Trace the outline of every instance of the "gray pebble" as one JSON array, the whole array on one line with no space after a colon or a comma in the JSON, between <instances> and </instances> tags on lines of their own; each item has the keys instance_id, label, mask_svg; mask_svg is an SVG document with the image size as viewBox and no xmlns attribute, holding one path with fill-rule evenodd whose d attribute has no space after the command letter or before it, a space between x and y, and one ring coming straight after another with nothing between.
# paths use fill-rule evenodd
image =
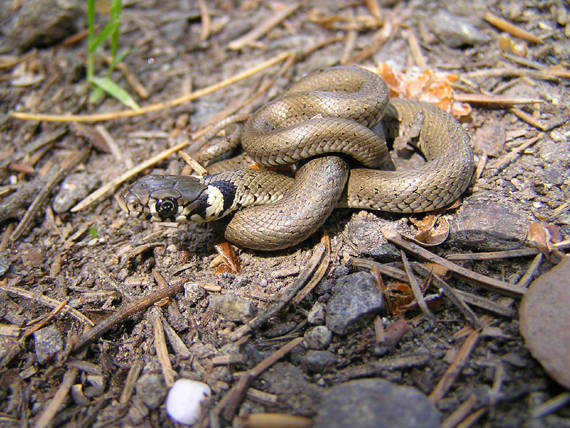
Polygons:
<instances>
[{"instance_id":1,"label":"gray pebble","mask_svg":"<svg viewBox=\"0 0 570 428\"><path fill-rule=\"evenodd\" d=\"M63 350L64 344L60 331L54 325L50 325L39 330L34 333L34 346L37 359L40 364L44 364L52 360L57 354Z\"/></svg>"},{"instance_id":2,"label":"gray pebble","mask_svg":"<svg viewBox=\"0 0 570 428\"><path fill-rule=\"evenodd\" d=\"M431 29L436 36L446 45L450 47L455 48L465 45L472 45L489 42L490 38L475 27L464 18L452 14L442 9L440 9L432 18L428 20Z\"/></svg>"},{"instance_id":3,"label":"gray pebble","mask_svg":"<svg viewBox=\"0 0 570 428\"><path fill-rule=\"evenodd\" d=\"M140 398L149 409L156 409L162 404L166 395L166 387L162 375L151 373L145 373L136 381L135 388L137 397Z\"/></svg>"},{"instance_id":4,"label":"gray pebble","mask_svg":"<svg viewBox=\"0 0 570 428\"><path fill-rule=\"evenodd\" d=\"M337 359L336 355L331 352L327 351L317 350L309 350L301 359L301 363L304 368L309 372L316 373L323 373L329 368L337 364Z\"/></svg>"},{"instance_id":5,"label":"gray pebble","mask_svg":"<svg viewBox=\"0 0 570 428\"><path fill-rule=\"evenodd\" d=\"M333 295L327 304L326 323L327 327L335 333L343 335L357 330L368 324L370 320L382 310L384 305L384 301L382 293L379 289L374 278L370 273L364 272L359 272L338 279L335 284L333 290Z\"/></svg>"},{"instance_id":6,"label":"gray pebble","mask_svg":"<svg viewBox=\"0 0 570 428\"><path fill-rule=\"evenodd\" d=\"M399 386L382 379L372 378L351 381L334 386L323 395L315 422L315 428L336 428L353 427L364 428L407 427L428 428L440 426L441 416L439 412L424 394L413 388L406 386Z\"/></svg>"},{"instance_id":7,"label":"gray pebble","mask_svg":"<svg viewBox=\"0 0 570 428\"><path fill-rule=\"evenodd\" d=\"M2 254L0 254L0 277L1 277L7 272L10 267L11 263L9 259L8 259Z\"/></svg>"},{"instance_id":8,"label":"gray pebble","mask_svg":"<svg viewBox=\"0 0 570 428\"><path fill-rule=\"evenodd\" d=\"M307 330L304 336L304 343L307 348L319 350L324 349L330 344L332 337L332 332L325 326L316 326Z\"/></svg>"},{"instance_id":9,"label":"gray pebble","mask_svg":"<svg viewBox=\"0 0 570 428\"><path fill-rule=\"evenodd\" d=\"M221 295L211 295L209 298L209 309L216 313L217 313L227 320L232 321L245 322L251 318L255 313L255 305L250 300L239 297L232 294L223 294Z\"/></svg>"},{"instance_id":10,"label":"gray pebble","mask_svg":"<svg viewBox=\"0 0 570 428\"><path fill-rule=\"evenodd\" d=\"M187 301L192 305L196 304L197 302L205 296L206 292L202 286L197 283L193 282L188 282L184 284L184 296Z\"/></svg>"},{"instance_id":11,"label":"gray pebble","mask_svg":"<svg viewBox=\"0 0 570 428\"><path fill-rule=\"evenodd\" d=\"M310 324L315 325L320 325L324 323L326 310L325 305L317 301L312 307L309 312L307 316L307 320Z\"/></svg>"}]
</instances>

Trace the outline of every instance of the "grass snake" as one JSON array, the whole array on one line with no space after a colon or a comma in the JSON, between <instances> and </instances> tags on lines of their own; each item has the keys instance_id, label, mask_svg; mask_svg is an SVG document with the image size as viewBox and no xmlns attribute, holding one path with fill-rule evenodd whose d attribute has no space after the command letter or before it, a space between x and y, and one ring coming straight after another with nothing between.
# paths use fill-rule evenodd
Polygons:
<instances>
[{"instance_id":1,"label":"grass snake","mask_svg":"<svg viewBox=\"0 0 570 428\"><path fill-rule=\"evenodd\" d=\"M410 99L389 99L387 85L376 74L355 66L340 66L314 72L294 84L280 97L257 110L245 124L241 138L242 147L248 155L261 165L272 166L304 162L293 178L268 170L239 169L201 177L185 176L146 176L134 183L122 197L130 215L161 221L211 221L235 212L225 231L225 237L236 245L261 250L275 250L290 247L304 240L323 224L335 207L359 208L401 213L415 213L435 210L450 204L464 192L470 183L474 168L469 136L457 120L434 105ZM409 131L415 137L414 144L427 160L420 168L389 171L377 169L385 163L389 156L384 133L391 138ZM384 132L374 132L370 129L381 121ZM351 163L357 163L364 167L354 168Z\"/></svg>"}]
</instances>

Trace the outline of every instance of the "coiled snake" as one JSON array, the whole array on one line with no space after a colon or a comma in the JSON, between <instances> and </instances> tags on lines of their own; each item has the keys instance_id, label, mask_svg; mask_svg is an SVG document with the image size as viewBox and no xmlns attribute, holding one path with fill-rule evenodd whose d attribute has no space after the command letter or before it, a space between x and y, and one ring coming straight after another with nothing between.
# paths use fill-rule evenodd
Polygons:
<instances>
[{"instance_id":1,"label":"coiled snake","mask_svg":"<svg viewBox=\"0 0 570 428\"><path fill-rule=\"evenodd\" d=\"M226 239L240 246L262 250L274 250L290 247L304 240L322 225L335 207L359 208L404 213L432 211L450 204L467 189L473 173L473 157L468 135L456 119L436 106L415 100L401 99L388 100L388 90L383 80L374 73L355 66L331 68L315 72L297 82L279 98L259 109L246 123L242 135L242 148L258 163L269 166L288 164L309 159L297 172L294 179L271 171L246 169L224 172L203 177L179 176L146 176L134 183L123 197L130 215L161 221L211 221L237 211L225 230ZM387 133L394 128L401 131L420 123L421 128L415 144L425 157L426 163L418 169L384 171L377 169L388 158L388 149L384 138L369 129L381 120ZM349 169L346 156L367 167Z\"/></svg>"}]
</instances>

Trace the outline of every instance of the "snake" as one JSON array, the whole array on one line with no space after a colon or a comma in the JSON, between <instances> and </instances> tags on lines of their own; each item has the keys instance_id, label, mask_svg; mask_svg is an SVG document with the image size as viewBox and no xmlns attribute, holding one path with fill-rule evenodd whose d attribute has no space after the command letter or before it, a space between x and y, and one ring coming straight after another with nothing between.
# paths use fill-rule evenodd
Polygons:
<instances>
[{"instance_id":1,"label":"snake","mask_svg":"<svg viewBox=\"0 0 570 428\"><path fill-rule=\"evenodd\" d=\"M305 240L322 226L335 208L352 208L401 213L417 213L433 211L447 206L459 198L471 182L474 170L473 154L468 133L452 115L432 104L412 99L389 98L389 88L379 75L358 66L337 66L316 71L296 82L278 98L260 107L243 126L241 145L249 157L261 165L269 167L296 163L301 165L293 177L265 168L257 169L243 168L201 176L149 175L138 179L123 195L124 205L131 216L156 221L193 222L209 222L233 214L225 230L225 239L241 247L270 251L292 247ZM426 161L421 167L413 169L384 170L380 168L389 161L388 139L407 134L407 138L422 154Z\"/></svg>"}]
</instances>

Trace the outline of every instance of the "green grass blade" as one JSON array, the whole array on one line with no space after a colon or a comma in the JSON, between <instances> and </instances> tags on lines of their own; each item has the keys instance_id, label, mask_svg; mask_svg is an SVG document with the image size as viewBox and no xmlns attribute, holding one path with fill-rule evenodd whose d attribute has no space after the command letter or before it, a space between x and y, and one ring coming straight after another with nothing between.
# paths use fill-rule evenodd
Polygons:
<instances>
[{"instance_id":1,"label":"green grass blade","mask_svg":"<svg viewBox=\"0 0 570 428\"><path fill-rule=\"evenodd\" d=\"M116 56L118 51L119 43L120 25L120 21L122 10L122 0L113 0L111 8L110 17L112 21L117 22L117 24L113 31L111 35L111 50L113 61L113 68L116 63Z\"/></svg>"},{"instance_id":2,"label":"green grass blade","mask_svg":"<svg viewBox=\"0 0 570 428\"><path fill-rule=\"evenodd\" d=\"M107 24L96 37L91 48L91 53L98 47L116 31L118 31L119 21L111 19Z\"/></svg>"},{"instance_id":3,"label":"green grass blade","mask_svg":"<svg viewBox=\"0 0 570 428\"><path fill-rule=\"evenodd\" d=\"M88 44L87 67L87 77L89 83L94 75L94 60L93 51L92 47L94 42L94 31L95 9L95 0L87 0L87 13L88 35Z\"/></svg>"},{"instance_id":4,"label":"green grass blade","mask_svg":"<svg viewBox=\"0 0 570 428\"><path fill-rule=\"evenodd\" d=\"M98 87L128 107L132 109L139 109L140 107L132 97L124 90L115 83L109 78L105 77L93 77L92 82Z\"/></svg>"}]
</instances>

